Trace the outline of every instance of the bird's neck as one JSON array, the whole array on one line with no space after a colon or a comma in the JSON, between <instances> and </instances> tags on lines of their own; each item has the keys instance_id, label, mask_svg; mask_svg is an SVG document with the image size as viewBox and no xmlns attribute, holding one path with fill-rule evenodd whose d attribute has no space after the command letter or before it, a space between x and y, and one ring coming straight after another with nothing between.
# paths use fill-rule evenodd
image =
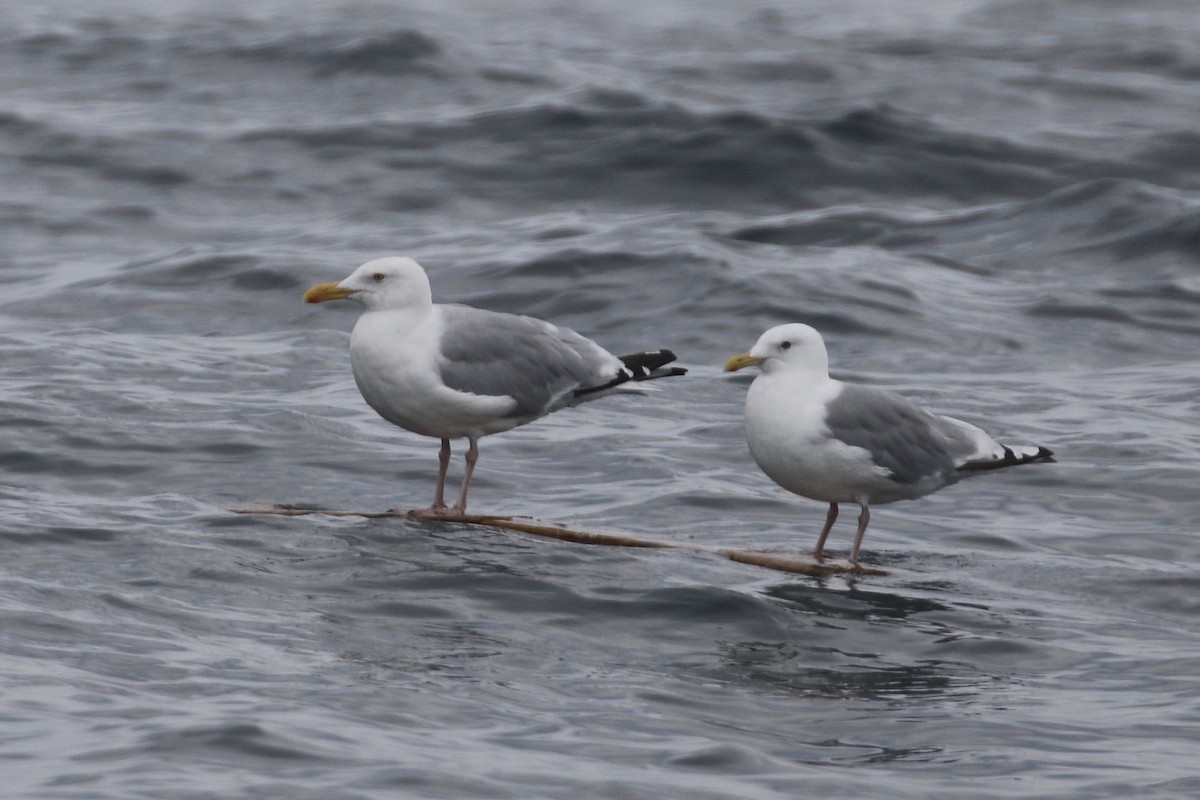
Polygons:
<instances>
[{"instance_id":1,"label":"bird's neck","mask_svg":"<svg viewBox=\"0 0 1200 800\"><path fill-rule=\"evenodd\" d=\"M828 364L827 359L814 358L809 362L793 362L789 364L783 364L769 360L764 363L762 368L764 377L781 383L794 382L805 385L818 385L830 380Z\"/></svg>"},{"instance_id":2,"label":"bird's neck","mask_svg":"<svg viewBox=\"0 0 1200 800\"><path fill-rule=\"evenodd\" d=\"M402 335L425 326L429 323L433 310L432 306L409 305L401 307L368 308L360 317L355 326L355 333L373 332L382 335Z\"/></svg>"},{"instance_id":3,"label":"bird's neck","mask_svg":"<svg viewBox=\"0 0 1200 800\"><path fill-rule=\"evenodd\" d=\"M756 379L750 389L758 401L790 403L804 402L811 398L822 397L835 390L833 384L838 383L829 376L828 371L817 368L797 368L794 364L790 369L765 372Z\"/></svg>"}]
</instances>

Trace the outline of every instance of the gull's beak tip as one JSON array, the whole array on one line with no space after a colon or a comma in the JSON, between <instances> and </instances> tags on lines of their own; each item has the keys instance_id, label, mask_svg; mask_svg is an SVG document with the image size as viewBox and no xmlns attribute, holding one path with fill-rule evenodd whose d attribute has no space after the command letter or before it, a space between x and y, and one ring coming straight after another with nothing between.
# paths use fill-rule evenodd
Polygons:
<instances>
[{"instance_id":1,"label":"gull's beak tip","mask_svg":"<svg viewBox=\"0 0 1200 800\"><path fill-rule=\"evenodd\" d=\"M303 296L303 303L319 303L332 300L343 299L350 297L354 292L340 287L338 283L331 282L316 285L307 290Z\"/></svg>"},{"instance_id":2,"label":"gull's beak tip","mask_svg":"<svg viewBox=\"0 0 1200 800\"><path fill-rule=\"evenodd\" d=\"M751 356L750 353L746 352L733 356L726 362L724 372L734 372L746 367L756 366L762 363L762 359Z\"/></svg>"}]
</instances>

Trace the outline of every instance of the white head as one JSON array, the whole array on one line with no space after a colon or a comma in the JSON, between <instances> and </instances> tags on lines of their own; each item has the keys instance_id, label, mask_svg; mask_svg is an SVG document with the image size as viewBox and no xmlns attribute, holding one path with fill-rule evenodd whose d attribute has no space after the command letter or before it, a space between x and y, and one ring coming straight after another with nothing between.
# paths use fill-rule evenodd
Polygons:
<instances>
[{"instance_id":1,"label":"white head","mask_svg":"<svg viewBox=\"0 0 1200 800\"><path fill-rule=\"evenodd\" d=\"M339 299L352 299L362 303L368 310L387 309L422 308L432 305L431 288L425 271L414 259L406 257L387 257L366 262L341 282L321 284L310 288L304 295L304 302L313 303Z\"/></svg>"},{"instance_id":2,"label":"white head","mask_svg":"<svg viewBox=\"0 0 1200 800\"><path fill-rule=\"evenodd\" d=\"M748 352L733 357L726 363L726 371L733 371L750 366L759 366L764 374L770 374L781 370L814 373L828 377L828 354L821 335L811 326L799 322L774 327L766 331Z\"/></svg>"}]
</instances>

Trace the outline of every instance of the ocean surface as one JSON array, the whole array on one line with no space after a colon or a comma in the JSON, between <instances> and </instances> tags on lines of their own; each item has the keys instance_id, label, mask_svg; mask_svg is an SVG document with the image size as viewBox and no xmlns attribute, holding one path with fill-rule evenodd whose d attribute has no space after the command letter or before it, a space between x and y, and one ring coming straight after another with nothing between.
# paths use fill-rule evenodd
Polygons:
<instances>
[{"instance_id":1,"label":"ocean surface","mask_svg":"<svg viewBox=\"0 0 1200 800\"><path fill-rule=\"evenodd\" d=\"M0 10L0 785L4 798L381 800L388 798L787 800L794 798L1182 798L1200 795L1200 19L1192 0L671 1L613 2L5 0ZM483 441L471 510L685 543L804 553L815 543L825 506L783 492L755 468L743 439L742 404L750 376L720 370L773 323L807 321L825 334L836 376L890 388L1009 440L1050 446L1060 461L977 477L919 501L876 507L863 558L888 575L807 578L693 552L585 546L488 528L395 519L236 515L230 509L283 503L368 512L431 502L438 444L385 424L359 398L346 350L357 306L301 304L308 285L342 278L364 260L410 254L428 268L437 299L550 318L621 352L670 346L691 371L646 395L605 399ZM844 556L855 527L848 509L829 544Z\"/></svg>"}]
</instances>

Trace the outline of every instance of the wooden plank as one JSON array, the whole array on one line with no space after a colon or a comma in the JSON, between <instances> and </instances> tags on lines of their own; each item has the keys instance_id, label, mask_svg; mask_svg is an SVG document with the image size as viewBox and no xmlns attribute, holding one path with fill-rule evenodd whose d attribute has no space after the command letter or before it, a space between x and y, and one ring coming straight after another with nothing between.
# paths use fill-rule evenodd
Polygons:
<instances>
[{"instance_id":1,"label":"wooden plank","mask_svg":"<svg viewBox=\"0 0 1200 800\"><path fill-rule=\"evenodd\" d=\"M815 576L842 574L869 575L888 575L886 571L878 568L844 563L833 563L768 552L648 539L619 534L591 532L504 516L488 515L450 515L435 517L418 516L404 511L371 512L305 508L282 503L266 508L244 508L230 509L232 513L252 515L306 516L311 515L371 518L407 518L439 523L443 522L491 527L570 542L591 545L639 548L676 549L715 555L737 562L786 572Z\"/></svg>"}]
</instances>

